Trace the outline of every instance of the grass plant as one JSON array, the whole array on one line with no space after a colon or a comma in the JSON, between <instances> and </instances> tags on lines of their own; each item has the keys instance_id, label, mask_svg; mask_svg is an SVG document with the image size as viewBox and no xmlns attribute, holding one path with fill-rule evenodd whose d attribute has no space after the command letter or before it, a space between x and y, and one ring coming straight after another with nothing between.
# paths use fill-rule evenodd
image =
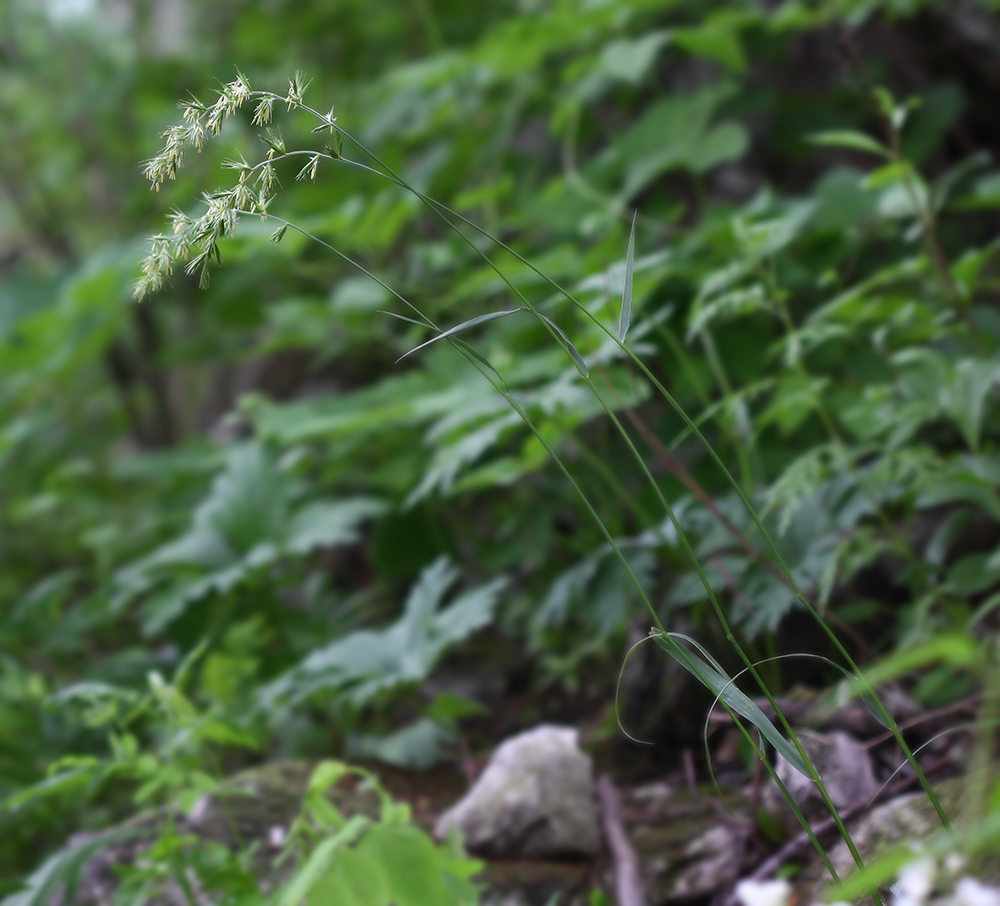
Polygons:
<instances>
[{"instance_id":1,"label":"grass plant","mask_svg":"<svg viewBox=\"0 0 1000 906\"><path fill-rule=\"evenodd\" d=\"M225 86L212 106L192 100L183 104L185 123L166 132L167 143L162 152L146 164L146 174L156 189L176 175L186 146L200 148L245 104L255 104L254 124L269 124L276 103L312 116L318 123L312 132L330 134L334 140L319 150L287 148L278 131L270 129L262 138L268 150L265 159L251 165L243 157L226 163L239 177L233 188L205 195L206 211L198 218L175 214L172 235L156 236L135 292L140 300L160 287L176 261L186 261L187 272L199 272L201 285L207 285L211 266L221 261L220 242L233 234L241 217L275 218L280 225L271 238L278 242L293 223L270 214L278 163L303 156L306 162L296 177L316 180L320 164L335 164L364 170L414 195L474 250L518 299L520 307L487 312L443 330L392 288L382 284L436 335L404 354L416 353L441 340L449 340L492 385L535 436L578 495L634 587L653 624L652 639L717 696L732 716L745 718L758 734L815 783L860 869L865 866L823 784L769 688L739 642L686 533L611 401L590 373L599 361L581 353L566 332L525 294L462 229L472 230L511 255L572 304L576 312L600 330L617 355L631 363L685 422L686 429L698 439L732 487L795 598L812 615L842 657L851 677L881 722L891 731L948 831L950 821L893 718L826 619L800 588L758 511L699 428L644 361L625 341L632 325L636 219L634 215L625 259L620 307L616 326L607 326L574 295L516 251L463 216L416 189L372 151L340 126L332 110L325 114L305 103L306 78L296 73L285 95L254 90L242 74ZM526 312L539 319L554 341L562 349L624 443L657 500L698 577L729 642L776 713L783 728L780 732L705 649L683 636L666 631L644 587L615 538L566 463L509 388L499 368L459 335L493 321ZM932 211L921 201L913 168L900 156L898 134L907 112L881 91L876 95L891 126L891 147L886 147L860 133L828 133L815 137L820 144L863 149L883 157L900 175L900 184L914 208L929 256L976 343L980 338L940 252ZM818 395L812 401L840 459L902 551L917 561L854 463ZM752 229L744 233L748 270L761 270L769 302L784 325L788 344L798 334L781 290L774 284L772 264L754 246ZM777 782L803 827L811 833L809 825L773 770L752 732L737 719L744 736ZM801 356L792 352L794 371L808 387L815 384ZM370 163L345 156L345 147L359 149ZM836 879L836 874L818 840L812 842ZM351 259L328 244L317 240L347 261Z\"/></svg>"}]
</instances>

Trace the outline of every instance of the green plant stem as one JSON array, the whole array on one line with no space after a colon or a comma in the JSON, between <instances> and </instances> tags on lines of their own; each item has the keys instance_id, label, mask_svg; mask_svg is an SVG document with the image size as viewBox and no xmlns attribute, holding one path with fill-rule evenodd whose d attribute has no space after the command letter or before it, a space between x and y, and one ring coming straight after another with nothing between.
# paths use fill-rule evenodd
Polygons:
<instances>
[{"instance_id":1,"label":"green plant stem","mask_svg":"<svg viewBox=\"0 0 1000 906\"><path fill-rule=\"evenodd\" d=\"M607 464L604 458L594 453L587 444L580 440L572 430L567 428L565 432L581 456L587 463L609 486L617 498L632 514L636 519L638 524L644 528L656 532L662 543L668 545L668 540L663 534L660 524L653 518L639 502L634 495L629 492Z\"/></svg>"},{"instance_id":2,"label":"green plant stem","mask_svg":"<svg viewBox=\"0 0 1000 906\"><path fill-rule=\"evenodd\" d=\"M752 439L744 435L743 430L735 404L730 408L731 432L734 438L739 438L739 442L734 444L740 464L740 471L744 485L749 489L749 493L753 494L754 480L746 446ZM736 395L733 390L724 366L720 359L713 339L706 327L699 334L705 352L720 389L726 399L733 399Z\"/></svg>"}]
</instances>

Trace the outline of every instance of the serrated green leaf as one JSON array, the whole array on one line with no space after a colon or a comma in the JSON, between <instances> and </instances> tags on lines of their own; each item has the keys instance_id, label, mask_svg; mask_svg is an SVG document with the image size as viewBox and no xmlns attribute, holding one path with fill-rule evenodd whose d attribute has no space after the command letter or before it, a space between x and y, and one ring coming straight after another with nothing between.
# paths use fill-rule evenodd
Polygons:
<instances>
[{"instance_id":1,"label":"serrated green leaf","mask_svg":"<svg viewBox=\"0 0 1000 906\"><path fill-rule=\"evenodd\" d=\"M446 593L457 579L457 573L445 558L440 558L424 570L408 596L403 615L385 630L359 630L313 652L297 666L261 690L261 707L268 710L278 701L298 701L321 690L332 691L347 695L357 705L364 704L380 693L425 679L448 646L463 640L489 622L506 580L501 578L466 591L447 607L440 607Z\"/></svg>"}]
</instances>

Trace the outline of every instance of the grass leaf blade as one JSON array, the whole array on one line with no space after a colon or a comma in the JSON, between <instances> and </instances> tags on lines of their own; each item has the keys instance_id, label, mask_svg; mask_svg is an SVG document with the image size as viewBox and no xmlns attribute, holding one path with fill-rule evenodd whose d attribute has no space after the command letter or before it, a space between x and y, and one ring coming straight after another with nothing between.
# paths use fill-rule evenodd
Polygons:
<instances>
[{"instance_id":1,"label":"grass leaf blade","mask_svg":"<svg viewBox=\"0 0 1000 906\"><path fill-rule=\"evenodd\" d=\"M761 734L795 769L808 778L813 776L795 746L785 739L761 709L745 694L735 687L731 678L682 645L670 634L655 633L655 637L658 643L686 669L715 694L730 708L752 723Z\"/></svg>"},{"instance_id":2,"label":"grass leaf blade","mask_svg":"<svg viewBox=\"0 0 1000 906\"><path fill-rule=\"evenodd\" d=\"M554 321L539 312L538 316L546 322L557 334L564 343L578 370L584 378L589 377L589 370L582 356L561 328Z\"/></svg>"},{"instance_id":3,"label":"grass leaf blade","mask_svg":"<svg viewBox=\"0 0 1000 906\"><path fill-rule=\"evenodd\" d=\"M633 217L626 257L626 265L622 296L622 301L618 331L618 340L624 343L631 321L631 315L634 267L636 212Z\"/></svg>"},{"instance_id":4,"label":"grass leaf blade","mask_svg":"<svg viewBox=\"0 0 1000 906\"><path fill-rule=\"evenodd\" d=\"M436 336L412 349L400 356L397 362L418 351L432 344L483 323L494 320L525 310L521 308L492 312L470 319L442 332Z\"/></svg>"}]
</instances>

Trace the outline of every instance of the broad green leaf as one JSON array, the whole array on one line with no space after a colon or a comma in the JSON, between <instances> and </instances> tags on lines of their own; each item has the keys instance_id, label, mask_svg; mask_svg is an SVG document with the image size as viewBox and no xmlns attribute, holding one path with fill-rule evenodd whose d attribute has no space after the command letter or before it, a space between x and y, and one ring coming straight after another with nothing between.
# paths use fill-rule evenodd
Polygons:
<instances>
[{"instance_id":1,"label":"broad green leaf","mask_svg":"<svg viewBox=\"0 0 1000 906\"><path fill-rule=\"evenodd\" d=\"M328 759L323 761L314 768L309 778L308 789L308 794L324 794L345 776L351 773L351 769L343 762Z\"/></svg>"},{"instance_id":2,"label":"broad green leaf","mask_svg":"<svg viewBox=\"0 0 1000 906\"><path fill-rule=\"evenodd\" d=\"M197 732L206 739L219 745L236 746L257 750L261 748L260 741L251 733L235 725L217 718L207 718L200 725Z\"/></svg>"},{"instance_id":3,"label":"broad green leaf","mask_svg":"<svg viewBox=\"0 0 1000 906\"><path fill-rule=\"evenodd\" d=\"M356 815L349 819L341 830L320 842L307 860L281 892L277 906L301 906L302 901L328 872L337 851L353 844L369 830L371 823L365 816Z\"/></svg>"},{"instance_id":4,"label":"broad green leaf","mask_svg":"<svg viewBox=\"0 0 1000 906\"><path fill-rule=\"evenodd\" d=\"M974 451L979 448L980 438L988 398L993 394L1000 377L1000 364L993 361L978 361L966 359L957 363L950 381L942 393L944 407L957 423L969 448Z\"/></svg>"},{"instance_id":5,"label":"broad green leaf","mask_svg":"<svg viewBox=\"0 0 1000 906\"><path fill-rule=\"evenodd\" d=\"M229 456L226 467L214 483L209 499L200 507L195 516L195 525L214 528L235 551L243 555L261 542L277 540L284 534L289 516L287 477L279 471L271 458L259 444L247 444L234 449Z\"/></svg>"},{"instance_id":6,"label":"broad green leaf","mask_svg":"<svg viewBox=\"0 0 1000 906\"><path fill-rule=\"evenodd\" d=\"M445 881L441 855L424 832L413 826L392 826L380 825L373 828L359 844L358 850L382 867L388 883L391 900L396 906L451 906Z\"/></svg>"},{"instance_id":7,"label":"broad green leaf","mask_svg":"<svg viewBox=\"0 0 1000 906\"><path fill-rule=\"evenodd\" d=\"M724 323L756 311L772 312L773 308L768 299L764 287L758 283L745 288L735 289L706 298L700 296L692 306L688 320L687 338L688 342L717 321Z\"/></svg>"},{"instance_id":8,"label":"broad green leaf","mask_svg":"<svg viewBox=\"0 0 1000 906\"><path fill-rule=\"evenodd\" d=\"M651 32L636 39L620 39L609 42L602 50L599 60L601 74L605 76L632 84L639 84L650 70L661 50L670 40L670 32L660 30Z\"/></svg>"},{"instance_id":9,"label":"broad green leaf","mask_svg":"<svg viewBox=\"0 0 1000 906\"><path fill-rule=\"evenodd\" d=\"M667 97L648 108L640 119L615 138L613 164L623 170L622 198L630 199L662 174L675 169L685 169L695 173L704 173L724 162L738 158L746 149L748 142L745 130L737 123L729 122L713 125L712 120L718 106L732 94L732 88L724 85L714 85L691 94Z\"/></svg>"},{"instance_id":10,"label":"broad green leaf","mask_svg":"<svg viewBox=\"0 0 1000 906\"><path fill-rule=\"evenodd\" d=\"M731 24L723 21L714 22L710 21L700 27L675 29L672 33L675 43L680 47L694 55L706 58L720 64L732 73L739 75L746 71L746 58L738 34Z\"/></svg>"},{"instance_id":11,"label":"broad green leaf","mask_svg":"<svg viewBox=\"0 0 1000 906\"><path fill-rule=\"evenodd\" d=\"M933 183L931 198L931 206L934 213L942 210L950 197L955 187L970 174L983 167L988 166L991 162L990 155L984 151L978 151L950 168Z\"/></svg>"},{"instance_id":12,"label":"broad green leaf","mask_svg":"<svg viewBox=\"0 0 1000 906\"><path fill-rule=\"evenodd\" d=\"M365 849L356 847L339 850L335 853L327 873L310 892L308 903L313 906L387 906L391 896L386 866L382 865Z\"/></svg>"},{"instance_id":13,"label":"broad green leaf","mask_svg":"<svg viewBox=\"0 0 1000 906\"><path fill-rule=\"evenodd\" d=\"M774 423L785 437L790 437L821 404L824 392L830 383L829 378L807 378L797 371L788 371L783 375L776 388L771 403L760 415L756 426L758 430Z\"/></svg>"},{"instance_id":14,"label":"broad green leaf","mask_svg":"<svg viewBox=\"0 0 1000 906\"><path fill-rule=\"evenodd\" d=\"M331 691L347 695L359 706L378 694L426 679L445 650L489 623L506 580L498 579L464 592L449 606L441 608L446 592L457 580L457 571L442 558L425 569L409 594L403 615L387 629L356 631L324 647L317 648L297 666L262 689L260 693L261 708L269 710L279 701L298 701L321 690Z\"/></svg>"},{"instance_id":15,"label":"broad green leaf","mask_svg":"<svg viewBox=\"0 0 1000 906\"><path fill-rule=\"evenodd\" d=\"M116 608L142 595L143 630L148 636L160 632L185 613L191 604L214 595L225 595L263 575L267 569L284 557L305 555L320 547L331 547L355 543L361 523L384 512L386 505L372 498L361 497L337 501L314 500L295 510L290 481L260 444L249 444L233 449L204 502L196 509L189 532L120 570L117 577Z\"/></svg>"},{"instance_id":16,"label":"broad green leaf","mask_svg":"<svg viewBox=\"0 0 1000 906\"><path fill-rule=\"evenodd\" d=\"M1000 497L997 493L993 482L971 469L963 468L959 462L954 467L924 476L916 483L917 499L915 504L918 509L930 508L949 503L963 502L971 504L990 515L995 521L1000 522Z\"/></svg>"},{"instance_id":17,"label":"broad green leaf","mask_svg":"<svg viewBox=\"0 0 1000 906\"><path fill-rule=\"evenodd\" d=\"M960 598L965 598L993 587L1000 583L1000 565L993 556L986 554L970 554L962 557L949 567L942 590Z\"/></svg>"},{"instance_id":18,"label":"broad green leaf","mask_svg":"<svg viewBox=\"0 0 1000 906\"><path fill-rule=\"evenodd\" d=\"M1000 207L1000 172L994 171L977 179L968 193L954 200L951 206L960 209L969 209L973 210Z\"/></svg>"},{"instance_id":19,"label":"broad green leaf","mask_svg":"<svg viewBox=\"0 0 1000 906\"><path fill-rule=\"evenodd\" d=\"M355 897L353 892L348 887L340 873L336 869L336 863L339 852L334 854L330 867L324 874L314 881L305 898L305 906L363 906Z\"/></svg>"},{"instance_id":20,"label":"broad green leaf","mask_svg":"<svg viewBox=\"0 0 1000 906\"><path fill-rule=\"evenodd\" d=\"M454 741L456 733L434 720L422 718L384 736L362 735L349 737L348 744L351 759L372 759L398 767L421 770L431 767L440 760L445 746Z\"/></svg>"}]
</instances>

